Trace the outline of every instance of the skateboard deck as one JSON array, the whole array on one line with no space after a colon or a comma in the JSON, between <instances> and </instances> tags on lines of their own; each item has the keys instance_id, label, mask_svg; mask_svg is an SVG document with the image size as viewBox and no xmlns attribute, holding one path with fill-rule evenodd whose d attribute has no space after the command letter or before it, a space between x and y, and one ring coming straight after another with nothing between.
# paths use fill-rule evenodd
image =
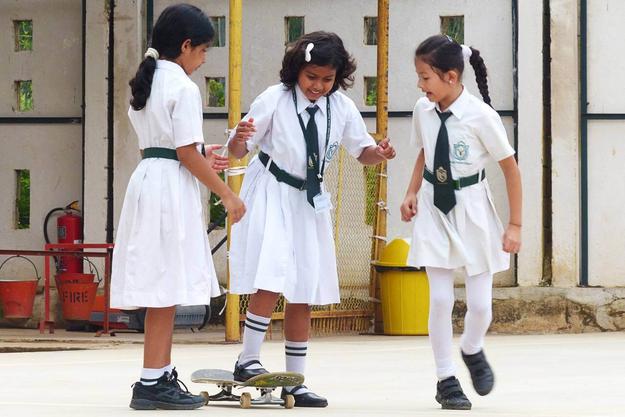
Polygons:
<instances>
[{"instance_id":1,"label":"skateboard deck","mask_svg":"<svg viewBox=\"0 0 625 417\"><path fill-rule=\"evenodd\" d=\"M262 374L243 382L235 381L233 373L229 371L217 369L201 369L194 372L191 376L191 381L195 383L204 383L213 384L222 389L218 394L210 395L206 392L199 393L205 398L207 403L214 401L238 401L242 408L248 408L252 405L281 405L287 408L292 408L294 404L294 397L288 394L285 399L277 398L272 396L272 392L279 387L301 385L304 381L304 375L292 372L281 372ZM261 396L253 399L250 393L245 392L238 396L232 393L232 388L241 388L244 387L252 387L261 391Z\"/></svg>"}]
</instances>

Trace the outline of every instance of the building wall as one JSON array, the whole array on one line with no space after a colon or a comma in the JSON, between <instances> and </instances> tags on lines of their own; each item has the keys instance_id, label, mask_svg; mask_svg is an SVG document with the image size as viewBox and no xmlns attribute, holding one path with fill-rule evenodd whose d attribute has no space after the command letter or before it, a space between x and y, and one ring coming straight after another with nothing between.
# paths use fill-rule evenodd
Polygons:
<instances>
[{"instance_id":1,"label":"building wall","mask_svg":"<svg viewBox=\"0 0 625 417\"><path fill-rule=\"evenodd\" d=\"M588 125L588 203L589 258L588 273L589 285L610 287L625 286L625 262L622 256L622 248L625 248L625 217L622 209L625 202L625 187L623 161L625 154L625 120L591 120ZM621 42L611 42L622 37L622 22L625 15L625 3L621 1L608 0L588 1L588 113L625 113L625 85L620 81L625 65L625 45Z\"/></svg>"},{"instance_id":2,"label":"building wall","mask_svg":"<svg viewBox=\"0 0 625 417\"><path fill-rule=\"evenodd\" d=\"M81 15L80 0L38 1L34 0L0 1L0 118L25 117L80 117L82 96L81 39ZM0 128L0 189L3 193L0 203L0 247L4 249L42 249L44 244L43 221L47 212L53 208L66 205L72 201L81 199L82 181L82 145L80 124L51 124L29 123L11 124L1 123ZM30 228L16 230L15 210L16 192L16 173L18 169L30 169L31 186L30 195ZM33 20L33 51L15 51L14 20ZM20 113L17 108L17 94L14 87L15 80L32 80L33 100L33 111ZM32 268L26 262L10 262L0 274L0 278L9 275L32 276ZM33 258L41 272L42 258ZM49 228L51 238L56 236L54 225Z\"/></svg>"},{"instance_id":3,"label":"building wall","mask_svg":"<svg viewBox=\"0 0 625 417\"><path fill-rule=\"evenodd\" d=\"M518 1L518 156L524 185L524 247L517 260L517 276L511 271L497 277L497 285L536 286L549 279L556 288L578 286L580 273L581 184L579 102L579 0L549 0L551 48L551 155L552 219L552 276L543 277L543 109L542 0ZM47 210L79 198L84 179L85 240L102 243L106 238L107 92L108 0L87 1L85 175L80 177L82 143L79 125L0 125L0 185L9 197L0 200L0 247L41 248L41 222ZM81 38L80 0L3 1L0 5L0 56L7 57L0 69L0 117L15 117L13 80L33 78L35 109L31 116L80 116ZM410 111L419 95L412 58L417 42L440 30L440 15L465 15L465 42L481 50L489 72L489 86L496 110L514 109L512 0L421 1L393 0L390 8L389 111ZM376 47L363 45L363 17L378 14L375 0L318 0L313 8L306 1L243 1L243 63L242 108L245 112L256 95L277 81L284 49L284 16L305 16L305 31L325 29L339 33L359 64L354 87L346 92L364 112L375 108L364 105L363 76L375 76ZM624 202L618 180L624 173L619 159L625 150L622 140L624 120L592 120L588 124L589 284L601 286L625 286L625 266L618 248L625 246L625 221L619 212ZM139 158L135 136L126 117L129 95L128 80L132 77L145 49L145 0L116 1L114 113L114 224L118 221L127 181ZM624 113L622 85L619 81L623 47L619 42L619 23L625 15L625 6L618 0L588 1L588 97L590 113ZM410 236L411 225L400 222L398 212L416 156L408 145L410 117L390 118L389 135L400 153L389 165L389 238ZM31 169L32 186L31 229L14 230L15 169ZM191 77L205 92L205 77L228 76L228 49L213 47L209 52L206 64ZM33 19L35 27L34 52L13 52L13 19ZM495 163L487 168L501 219L507 222L507 201L503 177ZM204 121L205 138L208 143L224 143L225 119ZM214 0L192 1L214 16L228 16L228 2ZM477 94L472 70L468 67L464 79L468 89ZM170 1L154 0L155 18ZM511 117L503 117L512 144L514 129ZM215 260L222 274L225 262L223 249ZM226 108L205 108L205 113L224 113ZM375 131L375 119L365 120L371 131Z\"/></svg>"}]
</instances>

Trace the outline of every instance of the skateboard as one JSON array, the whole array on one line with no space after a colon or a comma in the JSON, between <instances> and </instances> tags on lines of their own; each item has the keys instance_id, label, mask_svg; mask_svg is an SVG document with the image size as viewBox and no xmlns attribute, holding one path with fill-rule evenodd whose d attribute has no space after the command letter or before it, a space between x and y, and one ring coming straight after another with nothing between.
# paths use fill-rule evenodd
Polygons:
<instances>
[{"instance_id":1,"label":"skateboard","mask_svg":"<svg viewBox=\"0 0 625 417\"><path fill-rule=\"evenodd\" d=\"M195 383L203 383L214 384L222 391L214 395L210 395L205 391L200 392L207 404L212 401L234 401L240 403L241 408L249 408L253 405L281 405L288 409L293 408L295 401L293 395L286 395L285 400L273 396L272 393L277 387L292 386L296 386L302 384L305 378L302 374L291 372L282 372L262 374L252 378L244 382L235 381L232 372L218 369L201 369L194 372L191 376L191 381ZM232 388L242 388L244 387L253 387L260 391L261 395L257 398L253 398L249 392L244 392L239 396L232 393Z\"/></svg>"}]
</instances>

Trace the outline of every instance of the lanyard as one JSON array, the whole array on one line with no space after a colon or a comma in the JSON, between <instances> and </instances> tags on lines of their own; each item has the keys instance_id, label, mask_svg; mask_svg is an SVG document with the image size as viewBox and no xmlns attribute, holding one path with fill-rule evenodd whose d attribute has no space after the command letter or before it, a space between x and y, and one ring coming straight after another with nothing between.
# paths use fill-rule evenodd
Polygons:
<instances>
[{"instance_id":1,"label":"lanyard","mask_svg":"<svg viewBox=\"0 0 625 417\"><path fill-rule=\"evenodd\" d=\"M324 156L321 168L318 172L318 178L323 182L323 176L325 168L326 160L325 155L326 155L329 143L331 128L331 120L330 101L330 97L326 95L326 107L327 123L326 136L325 147L323 155ZM295 108L301 129L305 136L306 129L303 120L300 115L297 111L297 98L296 94L295 87L293 87L292 92ZM314 162L318 170L319 164L319 158L318 155Z\"/></svg>"}]
</instances>

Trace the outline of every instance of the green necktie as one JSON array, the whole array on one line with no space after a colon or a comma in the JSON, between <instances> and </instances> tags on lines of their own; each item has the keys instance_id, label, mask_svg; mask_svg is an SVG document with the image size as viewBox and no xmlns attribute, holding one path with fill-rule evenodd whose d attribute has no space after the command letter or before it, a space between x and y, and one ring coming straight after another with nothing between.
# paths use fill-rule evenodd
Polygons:
<instances>
[{"instance_id":1,"label":"green necktie","mask_svg":"<svg viewBox=\"0 0 625 417\"><path fill-rule=\"evenodd\" d=\"M321 193L319 174L319 143L317 127L314 118L319 106L315 105L315 106L306 108L306 110L310 116L304 135L306 143L307 165L306 178L307 200L314 208L314 197Z\"/></svg>"},{"instance_id":2,"label":"green necktie","mask_svg":"<svg viewBox=\"0 0 625 417\"><path fill-rule=\"evenodd\" d=\"M455 194L449 156L449 143L447 130L445 124L446 120L453 114L450 112L441 113L436 110L441 122L436 142L434 158L434 174L435 178L434 189L434 205L441 210L444 214L448 214L452 210L456 203Z\"/></svg>"}]
</instances>

